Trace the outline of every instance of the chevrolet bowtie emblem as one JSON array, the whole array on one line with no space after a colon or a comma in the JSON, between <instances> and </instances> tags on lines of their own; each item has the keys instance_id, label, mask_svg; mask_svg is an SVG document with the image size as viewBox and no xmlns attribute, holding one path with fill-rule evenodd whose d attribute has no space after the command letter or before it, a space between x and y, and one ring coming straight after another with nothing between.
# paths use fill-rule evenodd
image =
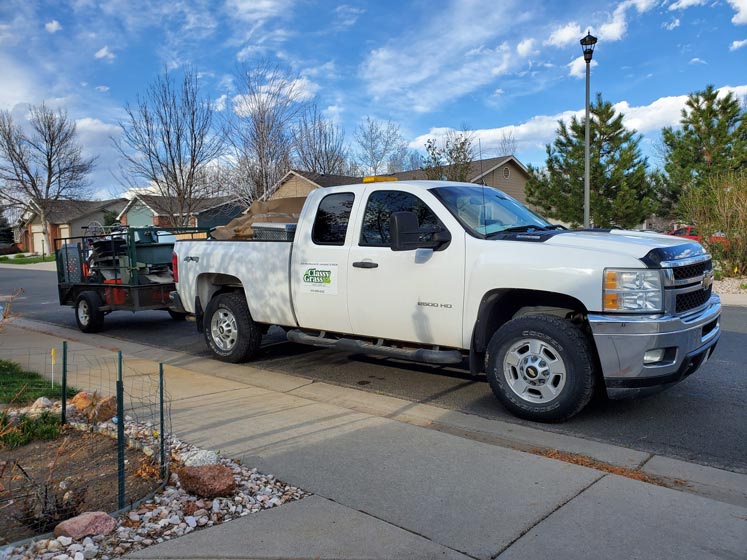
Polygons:
<instances>
[{"instance_id":1,"label":"chevrolet bowtie emblem","mask_svg":"<svg viewBox=\"0 0 747 560\"><path fill-rule=\"evenodd\" d=\"M711 271L706 271L703 278L702 283L703 290L706 291L711 288L711 287L713 283L713 272Z\"/></svg>"}]
</instances>

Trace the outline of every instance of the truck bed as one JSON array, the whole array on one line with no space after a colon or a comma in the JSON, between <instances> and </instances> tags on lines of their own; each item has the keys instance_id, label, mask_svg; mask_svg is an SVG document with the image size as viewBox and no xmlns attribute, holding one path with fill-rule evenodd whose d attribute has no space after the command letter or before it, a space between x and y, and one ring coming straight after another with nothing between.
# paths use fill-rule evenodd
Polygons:
<instances>
[{"instance_id":1,"label":"truck bed","mask_svg":"<svg viewBox=\"0 0 747 560\"><path fill-rule=\"evenodd\" d=\"M262 306L252 309L252 317L255 322L295 327L296 323L291 304L290 283L290 262L293 243L285 241L234 240L188 240L175 242L175 250L178 260L179 277L178 282L181 299L186 311L195 313L195 297L199 295L201 302L211 301L211 286L216 283L228 286L242 284L249 300L263 302ZM257 271L262 271L258 282ZM219 244L221 250L214 250Z\"/></svg>"}]
</instances>

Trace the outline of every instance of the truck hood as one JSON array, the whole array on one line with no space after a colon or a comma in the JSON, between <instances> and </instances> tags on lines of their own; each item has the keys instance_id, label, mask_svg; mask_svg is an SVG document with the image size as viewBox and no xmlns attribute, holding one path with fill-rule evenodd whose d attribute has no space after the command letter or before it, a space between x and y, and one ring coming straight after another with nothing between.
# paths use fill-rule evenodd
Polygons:
<instances>
[{"instance_id":1,"label":"truck hood","mask_svg":"<svg viewBox=\"0 0 747 560\"><path fill-rule=\"evenodd\" d=\"M686 239L662 234L624 230L568 230L552 236L544 242L548 245L568 248L585 249L599 253L622 254L641 260L649 266L656 266L663 261L683 259L705 254L704 250L700 244ZM516 235L519 241L525 235L531 237L532 233Z\"/></svg>"}]
</instances>

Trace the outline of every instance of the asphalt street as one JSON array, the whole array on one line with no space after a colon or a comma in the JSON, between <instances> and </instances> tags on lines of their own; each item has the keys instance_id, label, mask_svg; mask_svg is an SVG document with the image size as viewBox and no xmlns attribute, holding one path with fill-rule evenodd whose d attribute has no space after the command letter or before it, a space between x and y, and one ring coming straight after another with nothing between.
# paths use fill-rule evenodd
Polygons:
<instances>
[{"instance_id":1,"label":"asphalt street","mask_svg":"<svg viewBox=\"0 0 747 560\"><path fill-rule=\"evenodd\" d=\"M624 446L635 449L747 474L747 360L743 357L747 346L747 308L725 306L722 318L722 339L716 352L709 362L694 375L670 390L649 398L629 401L596 401L574 419L559 425L542 425L515 419L494 398L483 376L474 377L461 368L432 366L317 349L286 342L281 332L273 331L265 339L263 352L252 364L267 369L430 404L475 415L528 425L546 430ZM114 338L158 346L191 354L209 355L193 323L173 321L165 312L116 312L106 317L104 334ZM14 313L27 318L76 329L73 309L58 305L55 272L0 269L0 295L8 295L21 286L25 291L14 303Z\"/></svg>"}]
</instances>

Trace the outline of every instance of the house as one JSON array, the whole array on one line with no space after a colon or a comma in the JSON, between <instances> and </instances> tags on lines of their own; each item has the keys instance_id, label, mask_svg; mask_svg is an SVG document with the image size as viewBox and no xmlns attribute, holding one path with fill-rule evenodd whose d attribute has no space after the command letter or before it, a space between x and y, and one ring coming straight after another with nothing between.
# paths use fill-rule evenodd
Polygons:
<instances>
[{"instance_id":1,"label":"house","mask_svg":"<svg viewBox=\"0 0 747 560\"><path fill-rule=\"evenodd\" d=\"M127 204L116 217L122 224L137 227L153 226L166 227L173 225L171 218L177 205L174 198L156 195L137 193ZM245 208L238 198L231 196L222 196L199 200L190 216L189 225L195 227L210 228L226 224L241 213Z\"/></svg>"},{"instance_id":2,"label":"house","mask_svg":"<svg viewBox=\"0 0 747 560\"><path fill-rule=\"evenodd\" d=\"M525 186L529 178L529 173L525 166L514 156L510 155L474 161L470 165L467 182L477 183L497 188L516 199L523 204L526 204ZM320 174L297 170L290 170L274 187L271 199L294 197L304 197L317 188L361 183L363 178L359 177ZM426 173L422 168L385 175L400 180L427 180Z\"/></svg>"},{"instance_id":3,"label":"house","mask_svg":"<svg viewBox=\"0 0 747 560\"><path fill-rule=\"evenodd\" d=\"M299 197L305 197L317 188L361 183L363 177L358 177L338 175L330 175L292 169L285 174L272 189L272 195L268 198L273 199Z\"/></svg>"},{"instance_id":4,"label":"house","mask_svg":"<svg viewBox=\"0 0 747 560\"><path fill-rule=\"evenodd\" d=\"M467 182L476 183L497 188L526 205L525 187L529 177L528 171L524 165L512 155L474 161L470 164L470 168L467 178ZM423 180L427 179L425 171L421 169L399 172L387 176L395 177L399 180Z\"/></svg>"},{"instance_id":5,"label":"house","mask_svg":"<svg viewBox=\"0 0 747 560\"><path fill-rule=\"evenodd\" d=\"M47 219L49 224L49 238L52 244L56 238L76 237L84 235L89 224L96 222L103 225L107 214L111 216L120 212L127 202L126 199L115 199L100 201L74 200L61 199L54 201L50 201ZM16 243L22 251L44 254L49 254L53 251L47 245L44 236L44 227L41 220L39 207L30 200L16 224L14 234Z\"/></svg>"}]
</instances>

